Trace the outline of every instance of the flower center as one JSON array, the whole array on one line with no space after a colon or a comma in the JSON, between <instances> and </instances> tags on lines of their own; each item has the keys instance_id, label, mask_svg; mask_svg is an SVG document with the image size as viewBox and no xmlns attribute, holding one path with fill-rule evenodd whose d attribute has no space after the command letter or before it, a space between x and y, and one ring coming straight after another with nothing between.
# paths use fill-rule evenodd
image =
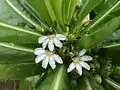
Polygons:
<instances>
[{"instance_id":1,"label":"flower center","mask_svg":"<svg viewBox=\"0 0 120 90\"><path fill-rule=\"evenodd\" d=\"M46 56L51 56L55 53L49 51L46 51Z\"/></svg>"},{"instance_id":2,"label":"flower center","mask_svg":"<svg viewBox=\"0 0 120 90\"><path fill-rule=\"evenodd\" d=\"M54 35L48 35L49 40L50 39L52 39L56 36Z\"/></svg>"},{"instance_id":3,"label":"flower center","mask_svg":"<svg viewBox=\"0 0 120 90\"><path fill-rule=\"evenodd\" d=\"M72 59L74 61L72 62L79 63L80 61L80 57L76 57Z\"/></svg>"}]
</instances>

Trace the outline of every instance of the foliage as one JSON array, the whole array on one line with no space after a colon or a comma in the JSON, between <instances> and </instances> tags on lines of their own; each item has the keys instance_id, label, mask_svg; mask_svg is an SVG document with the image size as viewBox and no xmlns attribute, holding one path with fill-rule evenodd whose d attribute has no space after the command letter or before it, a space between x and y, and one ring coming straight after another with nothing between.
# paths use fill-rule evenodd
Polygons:
<instances>
[{"instance_id":1,"label":"foliage","mask_svg":"<svg viewBox=\"0 0 120 90\"><path fill-rule=\"evenodd\" d=\"M119 79L120 81L120 59L119 61L120 55L119 56L120 48L120 35L119 37L120 32L119 28L120 28L120 0L0 0L0 72L1 70L0 79L3 80L20 80L20 89L23 90L109 90L119 90L120 88ZM54 34L62 34L66 36L67 40L63 43L63 47L60 49L57 48L55 53L59 54L62 57L64 64L58 65L53 71L49 66L46 70L42 68L41 63L35 64L35 48L42 46L38 42L38 38L43 35ZM71 73L67 73L67 69L72 60L76 55L82 48L88 49L87 55L88 54L93 57L93 60L89 63L91 68L90 71L83 69L83 76L78 75L77 70L73 70Z\"/></svg>"}]
</instances>

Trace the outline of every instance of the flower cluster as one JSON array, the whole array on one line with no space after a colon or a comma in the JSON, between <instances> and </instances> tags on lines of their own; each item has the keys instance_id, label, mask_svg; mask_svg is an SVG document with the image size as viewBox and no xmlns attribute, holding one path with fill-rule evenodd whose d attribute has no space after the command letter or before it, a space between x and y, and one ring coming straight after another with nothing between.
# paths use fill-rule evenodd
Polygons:
<instances>
[{"instance_id":1,"label":"flower cluster","mask_svg":"<svg viewBox=\"0 0 120 90\"><path fill-rule=\"evenodd\" d=\"M42 67L46 69L49 62L49 66L50 65L52 69L55 69L56 66L55 63L56 62L60 64L64 63L63 62L61 57L53 52L55 48L55 46L59 48L61 48L63 46L61 42L59 41L63 41L66 40L66 36L65 36L61 34L55 34L57 35L53 35L43 36L39 37L38 42L40 44L42 44L42 48L36 48L35 51L35 55L37 55L36 59L35 60L36 63L38 63L42 61ZM47 47L47 45L49 50L45 50Z\"/></svg>"},{"instance_id":2,"label":"flower cluster","mask_svg":"<svg viewBox=\"0 0 120 90\"><path fill-rule=\"evenodd\" d=\"M43 36L39 37L38 42L40 44L42 44L41 48L36 48L35 51L35 55L37 55L36 59L35 60L36 63L38 63L42 61L42 66L45 70L47 68L48 64L50 65L52 69L55 69L56 67L56 62L60 64L63 64L63 60L62 59L59 55L54 53L55 47L62 48L63 44L60 42L65 40L67 39L65 35L59 34L55 34L57 35L53 35ZM72 59L73 62L70 64L68 69L67 70L68 73L75 69L76 69L79 75L82 75L82 67L88 70L90 70L90 66L86 63L86 61L90 61L94 58L90 57L92 56L84 55L86 53L86 49L82 49L79 53L79 55L73 58ZM48 50L45 49L48 48Z\"/></svg>"}]
</instances>

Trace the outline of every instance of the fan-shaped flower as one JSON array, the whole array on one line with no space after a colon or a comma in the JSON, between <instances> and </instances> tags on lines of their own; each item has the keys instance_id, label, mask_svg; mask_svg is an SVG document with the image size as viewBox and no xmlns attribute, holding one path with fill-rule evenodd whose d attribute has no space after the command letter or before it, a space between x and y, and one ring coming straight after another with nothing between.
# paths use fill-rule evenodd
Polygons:
<instances>
[{"instance_id":1,"label":"fan-shaped flower","mask_svg":"<svg viewBox=\"0 0 120 90\"><path fill-rule=\"evenodd\" d=\"M38 40L39 44L42 44L42 48L45 49L48 44L48 49L51 51L55 50L54 49L54 45L57 47L61 48L62 47L62 43L59 41L63 40L66 40L66 36L61 34L57 34L55 35L51 35L38 37L40 38Z\"/></svg>"},{"instance_id":2,"label":"fan-shaped flower","mask_svg":"<svg viewBox=\"0 0 120 90\"><path fill-rule=\"evenodd\" d=\"M81 76L82 74L82 67L88 70L90 70L90 66L84 61L90 61L94 58L90 57L92 56L84 55L86 53L86 49L82 49L79 53L79 56L76 57L72 59L74 61L69 65L69 69L68 67L67 72L71 72L72 70L76 68L76 70L77 70L79 75Z\"/></svg>"},{"instance_id":3,"label":"fan-shaped flower","mask_svg":"<svg viewBox=\"0 0 120 90\"><path fill-rule=\"evenodd\" d=\"M56 66L55 62L56 62L60 64L64 63L63 62L62 59L59 55L55 54L54 53L47 50L45 50L42 48L36 48L35 51L35 55L38 55L35 60L36 63L38 63L42 61L42 67L46 69L49 62L49 64L53 70L54 68L55 70Z\"/></svg>"}]
</instances>

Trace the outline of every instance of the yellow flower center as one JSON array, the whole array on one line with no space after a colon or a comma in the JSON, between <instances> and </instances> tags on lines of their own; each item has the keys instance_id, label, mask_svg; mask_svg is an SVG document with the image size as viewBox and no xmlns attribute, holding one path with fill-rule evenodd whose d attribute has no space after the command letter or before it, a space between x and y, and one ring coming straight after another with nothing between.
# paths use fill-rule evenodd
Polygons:
<instances>
[{"instance_id":1,"label":"yellow flower center","mask_svg":"<svg viewBox=\"0 0 120 90\"><path fill-rule=\"evenodd\" d=\"M55 35L48 35L48 38L51 39L55 38Z\"/></svg>"},{"instance_id":2,"label":"yellow flower center","mask_svg":"<svg viewBox=\"0 0 120 90\"><path fill-rule=\"evenodd\" d=\"M79 63L80 61L80 57L76 57L72 59L74 61L72 62Z\"/></svg>"},{"instance_id":3,"label":"yellow flower center","mask_svg":"<svg viewBox=\"0 0 120 90\"><path fill-rule=\"evenodd\" d=\"M46 56L51 56L55 53L49 51L46 51Z\"/></svg>"}]
</instances>

